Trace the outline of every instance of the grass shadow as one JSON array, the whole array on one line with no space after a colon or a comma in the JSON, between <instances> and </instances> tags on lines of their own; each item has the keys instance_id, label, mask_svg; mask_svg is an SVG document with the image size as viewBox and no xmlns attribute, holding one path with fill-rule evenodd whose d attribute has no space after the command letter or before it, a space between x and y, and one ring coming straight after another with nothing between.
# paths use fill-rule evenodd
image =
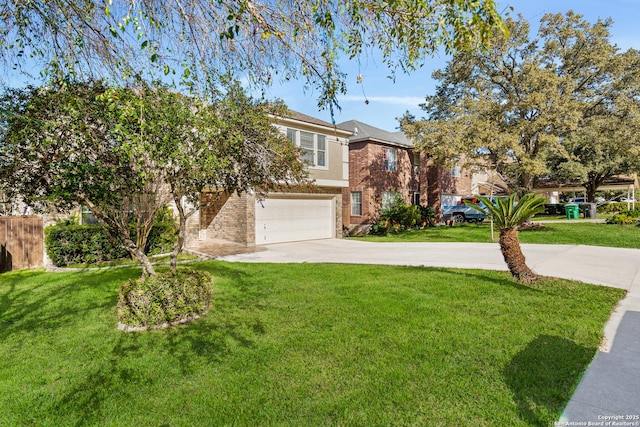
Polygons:
<instances>
[{"instance_id":1,"label":"grass shadow","mask_svg":"<svg viewBox=\"0 0 640 427\"><path fill-rule=\"evenodd\" d=\"M173 376L183 379L190 376L199 376L204 366L208 371L228 362L240 349L250 349L265 331L264 326L256 316L254 304L258 305L262 294L259 286L252 282L251 276L230 265L218 263L203 263L196 268L208 271L214 276L214 288L216 279L233 279L233 292L225 292L213 298L210 311L201 318L189 323L165 329L140 332L105 331L105 347L102 351L103 357L92 364L78 382L67 388L65 393L51 405L50 411L69 420L70 425L77 426L99 424L103 420L112 416L107 405L112 400L109 396L114 394L137 400L136 393L155 389L156 383L161 382L157 375ZM252 308L251 315L247 314L243 307Z\"/></svg>"},{"instance_id":2,"label":"grass shadow","mask_svg":"<svg viewBox=\"0 0 640 427\"><path fill-rule=\"evenodd\" d=\"M521 419L529 425L544 426L552 425L557 420L567 403L596 352L597 348L587 348L561 337L546 335L540 335L514 356L504 369L503 374L506 383L511 390Z\"/></svg>"},{"instance_id":3,"label":"grass shadow","mask_svg":"<svg viewBox=\"0 0 640 427\"><path fill-rule=\"evenodd\" d=\"M410 267L413 268L427 268L431 271L449 274L454 274L462 277L464 281L471 283L475 280L479 280L485 282L495 283L496 285L510 287L521 291L536 292L541 292L541 290L533 286L520 283L514 279L506 272L499 272L487 270L465 269L456 269L453 272L452 269L440 267ZM498 273L502 277L496 277Z\"/></svg>"},{"instance_id":4,"label":"grass shadow","mask_svg":"<svg viewBox=\"0 0 640 427\"><path fill-rule=\"evenodd\" d=\"M40 271L21 272L9 275L0 287L0 322L3 326L0 330L0 340L6 339L14 334L23 332L36 333L44 330L51 331L68 324L82 321L83 315L92 311L109 307L114 307L117 299L117 284L125 280L140 275L139 269L129 268L130 269L104 270L84 274L68 273L51 274Z\"/></svg>"}]
</instances>

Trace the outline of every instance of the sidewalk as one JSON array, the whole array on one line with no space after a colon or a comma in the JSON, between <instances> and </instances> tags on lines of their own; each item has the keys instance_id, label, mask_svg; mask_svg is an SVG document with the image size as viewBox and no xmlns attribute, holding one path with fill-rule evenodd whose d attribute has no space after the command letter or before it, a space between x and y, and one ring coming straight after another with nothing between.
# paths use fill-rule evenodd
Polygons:
<instances>
[{"instance_id":1,"label":"sidewalk","mask_svg":"<svg viewBox=\"0 0 640 427\"><path fill-rule=\"evenodd\" d=\"M588 283L625 289L629 293L615 310L605 328L603 345L596 355L571 399L557 425L564 426L603 422L627 422L640 426L640 397L640 250L572 245L540 245L524 244L522 248L529 266L538 274L582 281ZM323 240L266 245L263 251L229 256L220 259L230 261L292 263L341 263L399 265L507 270L497 243L378 243L339 239Z\"/></svg>"}]
</instances>

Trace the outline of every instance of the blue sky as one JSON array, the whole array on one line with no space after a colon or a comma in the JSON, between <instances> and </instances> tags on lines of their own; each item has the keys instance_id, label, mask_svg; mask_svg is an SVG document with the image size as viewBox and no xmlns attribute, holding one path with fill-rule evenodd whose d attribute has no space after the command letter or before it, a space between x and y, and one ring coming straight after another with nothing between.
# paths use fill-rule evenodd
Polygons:
<instances>
[{"instance_id":1,"label":"blue sky","mask_svg":"<svg viewBox=\"0 0 640 427\"><path fill-rule=\"evenodd\" d=\"M361 59L359 68L357 62L343 62L341 66L347 74L347 95L339 98L342 110L335 113L334 120L338 123L348 120L355 119L389 131L395 131L398 125L397 119L408 110L420 118L422 114L418 106L427 94L433 94L435 83L431 78L432 71L446 66L447 56L439 56L427 60L424 66L409 75L398 73L394 82L387 78L389 71L378 61L374 58ZM614 22L610 29L613 42L624 51L630 48L640 49L640 0L498 0L500 10L508 10L509 5L513 7L513 15L521 13L530 24L533 30L537 31L540 19L546 13L557 13L572 10L585 16L588 21L595 22L599 18L605 19L611 17ZM306 93L302 90L302 82L291 81L286 84L270 88L265 95L270 98L282 98L291 109L331 122L329 110L319 110L317 106L317 93L310 91ZM360 71L363 77L363 84L356 84L356 77ZM370 103L365 104L363 90Z\"/></svg>"}]
</instances>

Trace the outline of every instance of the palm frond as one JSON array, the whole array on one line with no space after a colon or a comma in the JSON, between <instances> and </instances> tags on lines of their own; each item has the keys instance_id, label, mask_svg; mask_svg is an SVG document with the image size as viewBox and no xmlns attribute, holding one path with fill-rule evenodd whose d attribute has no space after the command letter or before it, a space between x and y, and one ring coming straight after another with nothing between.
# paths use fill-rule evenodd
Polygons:
<instances>
[{"instance_id":1,"label":"palm frond","mask_svg":"<svg viewBox=\"0 0 640 427\"><path fill-rule=\"evenodd\" d=\"M534 215L543 211L546 198L530 193L525 195L516 203L514 193L507 198L499 198L492 200L488 197L479 195L475 196L485 206L470 202L465 202L465 204L483 213L488 216L492 216L495 224L499 228L514 228L525 222L529 218Z\"/></svg>"}]
</instances>

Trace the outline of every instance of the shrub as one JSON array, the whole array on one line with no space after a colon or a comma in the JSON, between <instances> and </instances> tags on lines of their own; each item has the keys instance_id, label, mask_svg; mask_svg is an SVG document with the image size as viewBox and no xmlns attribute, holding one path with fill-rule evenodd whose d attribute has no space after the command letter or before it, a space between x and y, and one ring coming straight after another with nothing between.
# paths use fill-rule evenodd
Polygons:
<instances>
[{"instance_id":1,"label":"shrub","mask_svg":"<svg viewBox=\"0 0 640 427\"><path fill-rule=\"evenodd\" d=\"M373 224L369 230L369 234L374 235L385 235L388 233L388 229L387 224L385 221L378 221Z\"/></svg>"},{"instance_id":2,"label":"shrub","mask_svg":"<svg viewBox=\"0 0 640 427\"><path fill-rule=\"evenodd\" d=\"M636 210L631 210L620 212L634 218L640 218L640 209L634 209Z\"/></svg>"},{"instance_id":3,"label":"shrub","mask_svg":"<svg viewBox=\"0 0 640 427\"><path fill-rule=\"evenodd\" d=\"M606 219L606 223L609 224L618 224L622 225L633 224L637 222L637 216L630 216L625 212L621 213L615 214Z\"/></svg>"},{"instance_id":4,"label":"shrub","mask_svg":"<svg viewBox=\"0 0 640 427\"><path fill-rule=\"evenodd\" d=\"M68 225L65 221L56 225L50 226L45 229L45 238L46 250L49 257L55 266L65 266L71 264L92 263L124 258L128 256L128 252L119 245L115 245L109 238L107 234L100 226L92 225Z\"/></svg>"},{"instance_id":5,"label":"shrub","mask_svg":"<svg viewBox=\"0 0 640 427\"><path fill-rule=\"evenodd\" d=\"M427 205L425 206L419 206L420 214L421 217L420 222L421 226L427 226L431 227L435 225L435 221L437 213L436 210L431 206Z\"/></svg>"},{"instance_id":6,"label":"shrub","mask_svg":"<svg viewBox=\"0 0 640 427\"><path fill-rule=\"evenodd\" d=\"M209 309L212 278L208 272L190 270L179 270L175 273L160 274L155 277L132 279L124 283L120 290L117 307L117 315L120 329L144 329L167 326L192 320L206 313Z\"/></svg>"},{"instance_id":7,"label":"shrub","mask_svg":"<svg viewBox=\"0 0 640 427\"><path fill-rule=\"evenodd\" d=\"M627 202L616 202L614 203L606 203L601 205L597 207L597 212L602 213L613 213L625 211L627 210L628 206Z\"/></svg>"},{"instance_id":8,"label":"shrub","mask_svg":"<svg viewBox=\"0 0 640 427\"><path fill-rule=\"evenodd\" d=\"M168 206L164 206L158 213L156 217L152 228L148 237L147 244L145 248L145 253L149 255L154 255L171 252L177 240L178 228L172 211Z\"/></svg>"},{"instance_id":9,"label":"shrub","mask_svg":"<svg viewBox=\"0 0 640 427\"><path fill-rule=\"evenodd\" d=\"M119 239L110 239L101 225L77 225L74 217L70 219L63 220L45 229L45 241L47 253L54 265L62 267L71 264L88 264L125 258L129 257L129 253L123 248ZM170 208L165 207L159 213L150 232L145 249L145 254L152 255L170 252L176 242L178 230ZM135 239L135 230L132 229L132 238Z\"/></svg>"},{"instance_id":10,"label":"shrub","mask_svg":"<svg viewBox=\"0 0 640 427\"><path fill-rule=\"evenodd\" d=\"M380 221L384 222L388 231L398 232L399 231L409 229L419 223L421 219L421 214L419 206L405 204L400 196L398 196L390 207L382 211L380 215Z\"/></svg>"}]
</instances>

